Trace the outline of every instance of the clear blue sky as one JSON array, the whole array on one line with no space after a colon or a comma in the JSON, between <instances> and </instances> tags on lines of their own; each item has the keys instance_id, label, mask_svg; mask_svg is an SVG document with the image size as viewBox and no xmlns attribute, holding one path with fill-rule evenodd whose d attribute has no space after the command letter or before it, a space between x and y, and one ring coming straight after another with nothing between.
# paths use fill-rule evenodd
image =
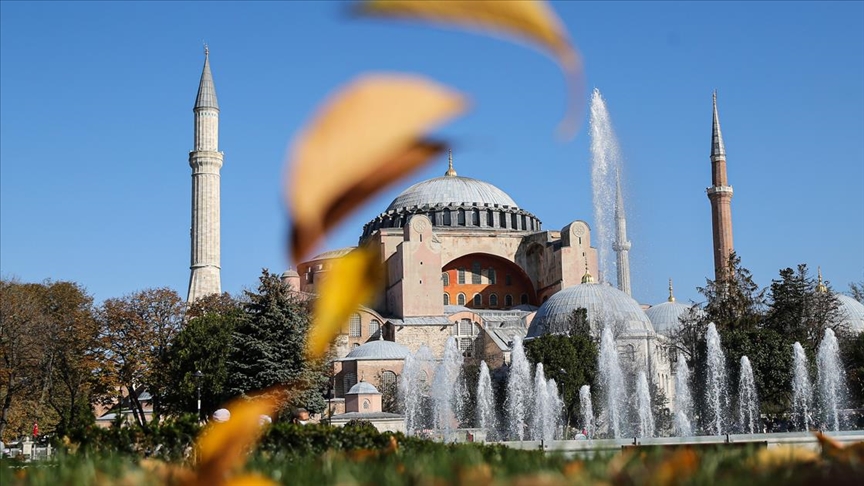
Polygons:
<instances>
[{"instance_id":1,"label":"clear blue sky","mask_svg":"<svg viewBox=\"0 0 864 486\"><path fill-rule=\"evenodd\" d=\"M203 62L202 41L207 41L221 110L222 188L222 285L232 293L254 286L262 266L281 273L288 265L285 244L287 221L281 198L284 155L293 135L328 93L360 73L375 70L421 73L470 94L473 111L438 133L454 140L457 172L494 183L542 220L545 229L558 229L576 218L593 223L587 125L570 144L557 141L553 132L564 111L565 83L555 63L533 49L480 35L413 24L349 19L343 4L323 2L1 2L0 13L0 269L5 277L78 281L99 301L149 287L170 286L185 297L188 282L191 173L187 159L193 143L193 105ZM678 300L700 299L695 288L712 275L710 207L704 189L710 185L711 91L717 89L731 185L735 246L760 286L767 286L781 268L804 263L821 269L838 291L864 277L864 2L730 2L569 2L553 4L585 59L588 87L599 87L607 101L624 154L634 296L645 304L665 300L667 278L674 278ZM443 174L447 160L440 160L370 202L332 234L321 250L356 244L361 228L410 183Z\"/></svg>"}]
</instances>

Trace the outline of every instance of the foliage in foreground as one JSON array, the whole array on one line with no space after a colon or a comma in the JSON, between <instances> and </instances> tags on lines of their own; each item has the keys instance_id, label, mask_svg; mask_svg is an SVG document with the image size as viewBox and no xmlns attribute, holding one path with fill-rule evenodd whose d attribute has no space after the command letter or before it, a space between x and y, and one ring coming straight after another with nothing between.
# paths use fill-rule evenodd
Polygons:
<instances>
[{"instance_id":1,"label":"foliage in foreground","mask_svg":"<svg viewBox=\"0 0 864 486\"><path fill-rule=\"evenodd\" d=\"M381 433L362 426L339 428L321 425L303 426L279 423L270 427L256 449L249 455L245 470L261 484L405 484L592 484L596 483L627 484L645 483L654 484L739 484L744 481L753 484L809 484L814 483L855 484L864 472L864 442L843 448L825 437L822 454L802 448L739 446L657 448L626 448L619 453L581 460L535 450L518 450L499 445L469 444L444 444L405 436L400 433ZM25 468L10 460L0 461L0 485L30 484L196 484L194 455L168 462L152 458L143 458L139 452L90 448L64 452L49 463L34 463Z\"/></svg>"}]
</instances>

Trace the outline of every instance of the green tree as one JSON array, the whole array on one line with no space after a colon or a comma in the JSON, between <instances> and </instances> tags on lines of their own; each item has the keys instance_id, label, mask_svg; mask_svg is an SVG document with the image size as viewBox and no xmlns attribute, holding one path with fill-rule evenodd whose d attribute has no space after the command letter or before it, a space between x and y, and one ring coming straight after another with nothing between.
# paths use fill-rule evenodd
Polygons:
<instances>
[{"instance_id":1,"label":"green tree","mask_svg":"<svg viewBox=\"0 0 864 486\"><path fill-rule=\"evenodd\" d=\"M325 407L323 395L328 383L327 360L315 362L308 361L304 351L311 319L310 302L295 292L276 275L264 269L260 277L257 292L246 291L246 301L243 305L243 313L234 330L228 361L227 393L232 396L247 396L276 385L286 386L282 399L285 407L303 407L313 413L322 412Z\"/></svg>"},{"instance_id":2,"label":"green tree","mask_svg":"<svg viewBox=\"0 0 864 486\"><path fill-rule=\"evenodd\" d=\"M705 287L696 288L704 296L706 303L704 307L705 314L703 319L707 322L714 322L718 330L729 329L750 328L759 325L764 315L765 299L765 290L760 290L758 285L753 281L751 273L741 265L741 258L734 252L731 252L727 268L717 280L707 280Z\"/></svg>"},{"instance_id":3,"label":"green tree","mask_svg":"<svg viewBox=\"0 0 864 486\"><path fill-rule=\"evenodd\" d=\"M595 382L598 350L597 344L590 338L590 327L585 309L578 309L570 316L570 332L566 335L547 334L527 342L525 348L527 357L533 364L543 363L546 377L555 379L565 404L565 419L567 424L575 426L580 425L579 389L584 385L591 385Z\"/></svg>"},{"instance_id":4,"label":"green tree","mask_svg":"<svg viewBox=\"0 0 864 486\"><path fill-rule=\"evenodd\" d=\"M864 409L864 333L859 333L856 335L849 335L840 340L841 353L847 377L847 387L850 392L850 397L852 408Z\"/></svg>"}]
</instances>

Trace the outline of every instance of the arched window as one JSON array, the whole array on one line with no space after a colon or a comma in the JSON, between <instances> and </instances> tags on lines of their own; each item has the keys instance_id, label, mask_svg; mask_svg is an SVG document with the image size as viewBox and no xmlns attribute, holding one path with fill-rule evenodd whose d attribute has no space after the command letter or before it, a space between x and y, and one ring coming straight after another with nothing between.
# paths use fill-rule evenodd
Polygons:
<instances>
[{"instance_id":1,"label":"arched window","mask_svg":"<svg viewBox=\"0 0 864 486\"><path fill-rule=\"evenodd\" d=\"M374 337L379 331L381 327L381 322L376 319L372 319L369 324L369 333L370 337Z\"/></svg>"},{"instance_id":2,"label":"arched window","mask_svg":"<svg viewBox=\"0 0 864 486\"><path fill-rule=\"evenodd\" d=\"M511 228L514 229L518 229L518 216L516 213L512 213L511 216Z\"/></svg>"},{"instance_id":3,"label":"arched window","mask_svg":"<svg viewBox=\"0 0 864 486\"><path fill-rule=\"evenodd\" d=\"M523 215L521 217L521 229L524 230L528 229L527 226L526 217L527 216Z\"/></svg>"},{"instance_id":4,"label":"arched window","mask_svg":"<svg viewBox=\"0 0 864 486\"><path fill-rule=\"evenodd\" d=\"M481 275L481 266L479 262L472 262L472 284L482 284Z\"/></svg>"},{"instance_id":5,"label":"arched window","mask_svg":"<svg viewBox=\"0 0 864 486\"><path fill-rule=\"evenodd\" d=\"M466 225L466 221L465 210L460 208L457 212L457 224L460 226L464 226Z\"/></svg>"},{"instance_id":6,"label":"arched window","mask_svg":"<svg viewBox=\"0 0 864 486\"><path fill-rule=\"evenodd\" d=\"M487 226L490 227L494 227L494 214L495 213L490 210L486 210L487 220Z\"/></svg>"},{"instance_id":7,"label":"arched window","mask_svg":"<svg viewBox=\"0 0 864 486\"><path fill-rule=\"evenodd\" d=\"M466 282L465 273L465 269L463 268L459 268L457 272L457 283L460 284L465 284Z\"/></svg>"},{"instance_id":8,"label":"arched window","mask_svg":"<svg viewBox=\"0 0 864 486\"><path fill-rule=\"evenodd\" d=\"M489 303L491 307L497 307L498 305L498 298L497 294L491 294L489 297Z\"/></svg>"},{"instance_id":9,"label":"arched window","mask_svg":"<svg viewBox=\"0 0 864 486\"><path fill-rule=\"evenodd\" d=\"M507 228L507 222L506 213L502 211L502 212L499 213L500 219L499 217L500 227L503 228Z\"/></svg>"},{"instance_id":10,"label":"arched window","mask_svg":"<svg viewBox=\"0 0 864 486\"><path fill-rule=\"evenodd\" d=\"M447 209L443 211L443 225L446 226L450 226L451 224L451 210Z\"/></svg>"},{"instance_id":11,"label":"arched window","mask_svg":"<svg viewBox=\"0 0 864 486\"><path fill-rule=\"evenodd\" d=\"M461 293L459 293L457 297L457 304L463 306L465 305L466 299L465 294Z\"/></svg>"},{"instance_id":12,"label":"arched window","mask_svg":"<svg viewBox=\"0 0 864 486\"><path fill-rule=\"evenodd\" d=\"M361 337L361 316L357 313L353 313L349 319L349 337Z\"/></svg>"},{"instance_id":13,"label":"arched window","mask_svg":"<svg viewBox=\"0 0 864 486\"><path fill-rule=\"evenodd\" d=\"M477 209L473 209L472 212L472 225L476 226L480 226L480 219L479 210Z\"/></svg>"},{"instance_id":14,"label":"arched window","mask_svg":"<svg viewBox=\"0 0 864 486\"><path fill-rule=\"evenodd\" d=\"M442 275L442 282L445 287L450 285L449 278L449 273L445 272L443 272Z\"/></svg>"},{"instance_id":15,"label":"arched window","mask_svg":"<svg viewBox=\"0 0 864 486\"><path fill-rule=\"evenodd\" d=\"M528 304L529 302L529 298L527 293L523 293L520 297L520 303L524 305Z\"/></svg>"},{"instance_id":16,"label":"arched window","mask_svg":"<svg viewBox=\"0 0 864 486\"><path fill-rule=\"evenodd\" d=\"M497 277L496 272L494 268L490 267L488 270L488 282L493 285L497 283Z\"/></svg>"},{"instance_id":17,"label":"arched window","mask_svg":"<svg viewBox=\"0 0 864 486\"><path fill-rule=\"evenodd\" d=\"M382 387L391 387L397 385L397 375L393 371L387 370L383 370L381 377L382 384L381 382Z\"/></svg>"},{"instance_id":18,"label":"arched window","mask_svg":"<svg viewBox=\"0 0 864 486\"><path fill-rule=\"evenodd\" d=\"M482 302L482 295L478 293L473 296L473 305L476 307L480 307L483 305Z\"/></svg>"},{"instance_id":19,"label":"arched window","mask_svg":"<svg viewBox=\"0 0 864 486\"><path fill-rule=\"evenodd\" d=\"M505 294L505 307L512 307L513 303L513 298L511 294L507 294L506 296Z\"/></svg>"},{"instance_id":20,"label":"arched window","mask_svg":"<svg viewBox=\"0 0 864 486\"><path fill-rule=\"evenodd\" d=\"M450 303L450 298L448 293L444 293L443 296L443 305L449 305Z\"/></svg>"}]
</instances>

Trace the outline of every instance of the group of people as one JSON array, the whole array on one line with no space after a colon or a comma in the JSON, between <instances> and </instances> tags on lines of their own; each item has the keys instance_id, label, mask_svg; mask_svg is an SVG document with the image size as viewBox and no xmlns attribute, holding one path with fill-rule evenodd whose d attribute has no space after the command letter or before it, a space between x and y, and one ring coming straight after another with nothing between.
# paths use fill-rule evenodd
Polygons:
<instances>
[{"instance_id":1,"label":"group of people","mask_svg":"<svg viewBox=\"0 0 864 486\"><path fill-rule=\"evenodd\" d=\"M302 425L309 423L310 419L310 413L304 408L297 408L292 413L292 417L291 422L295 424ZM221 407L212 414L211 419L213 422L218 423L228 422L231 418L231 414L229 410ZM265 414L259 415L259 425L262 426L268 425L272 423L272 418Z\"/></svg>"}]
</instances>

